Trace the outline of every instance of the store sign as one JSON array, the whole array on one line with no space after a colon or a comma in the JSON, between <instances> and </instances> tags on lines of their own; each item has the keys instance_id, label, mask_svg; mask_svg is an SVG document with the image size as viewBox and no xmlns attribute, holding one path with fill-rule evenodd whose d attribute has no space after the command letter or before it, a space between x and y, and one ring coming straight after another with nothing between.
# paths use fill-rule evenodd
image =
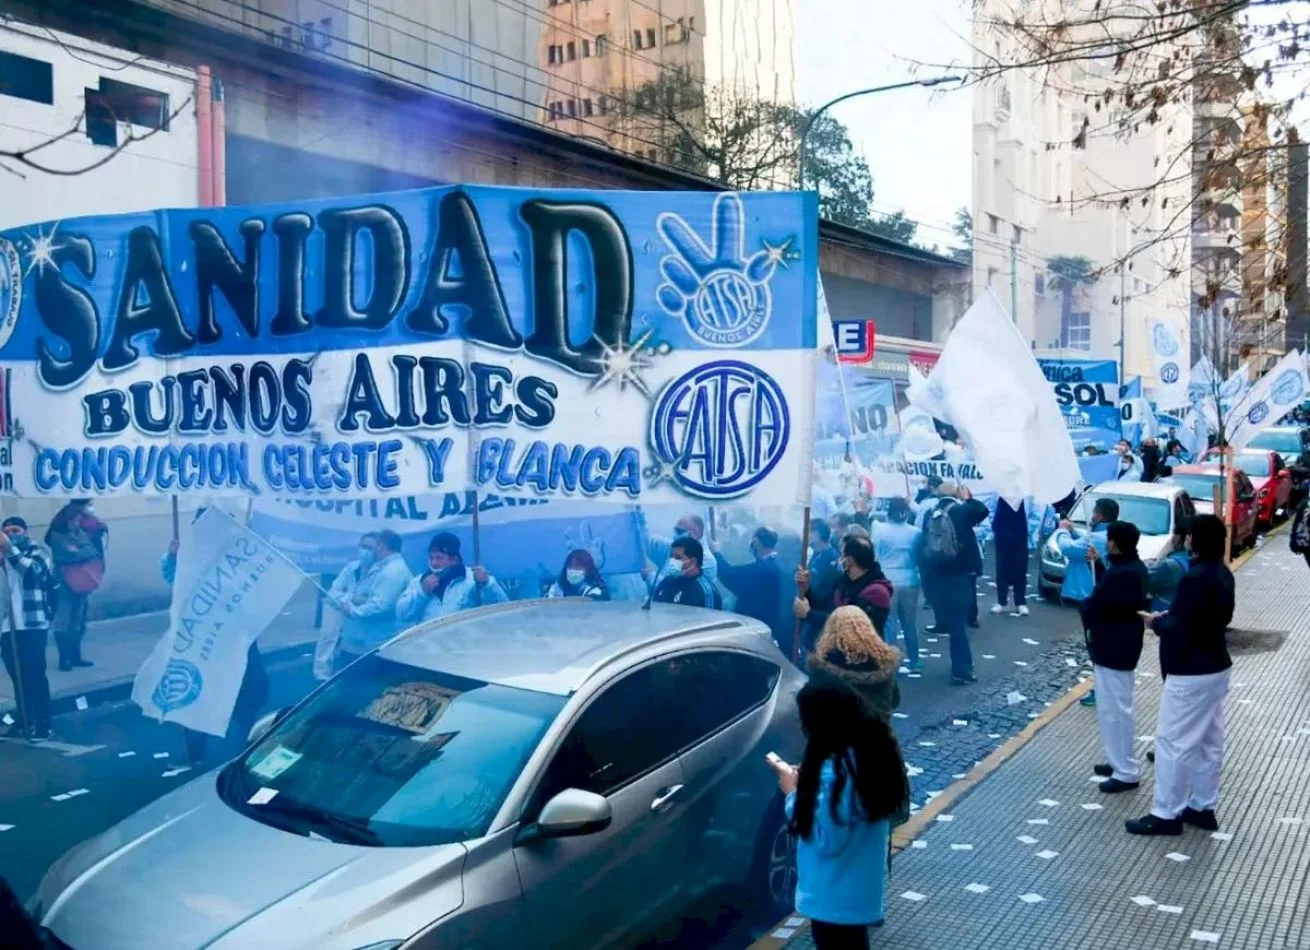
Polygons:
<instances>
[{"instance_id":1,"label":"store sign","mask_svg":"<svg viewBox=\"0 0 1310 950\"><path fill-rule=\"evenodd\" d=\"M843 363L868 363L875 353L876 322L872 320L840 320L832 322L838 360Z\"/></svg>"}]
</instances>

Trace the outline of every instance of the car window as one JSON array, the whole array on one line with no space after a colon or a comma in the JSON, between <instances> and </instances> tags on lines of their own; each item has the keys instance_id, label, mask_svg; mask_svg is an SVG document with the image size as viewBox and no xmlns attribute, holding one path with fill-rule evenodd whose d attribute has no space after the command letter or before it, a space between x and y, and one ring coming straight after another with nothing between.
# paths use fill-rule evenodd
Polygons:
<instances>
[{"instance_id":1,"label":"car window","mask_svg":"<svg viewBox=\"0 0 1310 950\"><path fill-rule=\"evenodd\" d=\"M1287 466L1281 454L1275 453L1273 457L1273 470L1278 473L1288 467Z\"/></svg>"},{"instance_id":2,"label":"car window","mask_svg":"<svg viewBox=\"0 0 1310 950\"><path fill-rule=\"evenodd\" d=\"M1254 437L1248 444L1248 448L1271 450L1289 454L1299 454L1305 442L1306 436L1294 430L1263 430Z\"/></svg>"},{"instance_id":3,"label":"car window","mask_svg":"<svg viewBox=\"0 0 1310 950\"><path fill-rule=\"evenodd\" d=\"M1269 455L1262 453L1239 453L1234 458L1235 467L1249 476L1268 477L1270 466Z\"/></svg>"},{"instance_id":4,"label":"car window","mask_svg":"<svg viewBox=\"0 0 1310 950\"><path fill-rule=\"evenodd\" d=\"M1133 523L1143 535L1166 535L1170 533L1170 503L1165 499L1104 492L1089 491L1082 496L1070 514L1070 520L1077 524L1086 525L1096 501L1100 498L1111 498L1119 505L1119 519Z\"/></svg>"},{"instance_id":5,"label":"car window","mask_svg":"<svg viewBox=\"0 0 1310 950\"><path fill-rule=\"evenodd\" d=\"M674 721L679 731L679 748L684 749L701 741L763 703L771 695L780 675L778 665L752 655L718 651L707 651L687 655L674 661L674 671L680 681L675 687L679 694L697 698L694 702L684 703Z\"/></svg>"}]
</instances>

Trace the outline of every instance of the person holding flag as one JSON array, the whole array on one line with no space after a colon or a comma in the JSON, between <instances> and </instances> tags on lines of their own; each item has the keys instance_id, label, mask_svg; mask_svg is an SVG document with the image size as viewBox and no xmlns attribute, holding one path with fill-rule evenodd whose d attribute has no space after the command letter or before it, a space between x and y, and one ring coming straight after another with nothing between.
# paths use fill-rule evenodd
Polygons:
<instances>
[{"instance_id":1,"label":"person holding flag","mask_svg":"<svg viewBox=\"0 0 1310 950\"><path fill-rule=\"evenodd\" d=\"M481 565L469 569L462 560L460 538L449 532L439 532L431 539L428 552L428 571L411 579L395 603L395 616L405 624L416 624L476 607L505 602L509 599L502 587Z\"/></svg>"}]
</instances>

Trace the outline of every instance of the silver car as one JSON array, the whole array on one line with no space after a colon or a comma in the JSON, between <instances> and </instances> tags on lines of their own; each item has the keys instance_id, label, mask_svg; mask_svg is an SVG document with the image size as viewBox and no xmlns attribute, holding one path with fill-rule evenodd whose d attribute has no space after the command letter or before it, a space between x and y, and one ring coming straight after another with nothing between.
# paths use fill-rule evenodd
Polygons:
<instances>
[{"instance_id":1,"label":"silver car","mask_svg":"<svg viewBox=\"0 0 1310 950\"><path fill-rule=\"evenodd\" d=\"M675 921L708 896L732 892L779 916L791 909L795 859L767 752L797 761L803 743L793 700L805 677L779 653L763 624L737 615L677 606L554 600L511 603L464 613L417 627L359 660L276 720L257 725L252 747L234 762L166 796L63 856L47 873L32 907L45 926L74 950L225 948L232 950L394 950L398 948L630 946Z\"/></svg>"}]
</instances>

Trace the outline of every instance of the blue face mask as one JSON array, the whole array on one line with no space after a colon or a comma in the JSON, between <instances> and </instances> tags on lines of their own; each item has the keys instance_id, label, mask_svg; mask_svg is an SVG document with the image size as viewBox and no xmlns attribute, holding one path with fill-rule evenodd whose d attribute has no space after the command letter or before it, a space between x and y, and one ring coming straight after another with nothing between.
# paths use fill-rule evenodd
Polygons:
<instances>
[{"instance_id":1,"label":"blue face mask","mask_svg":"<svg viewBox=\"0 0 1310 950\"><path fill-rule=\"evenodd\" d=\"M370 548L362 547L359 550L359 563L361 568L366 570L374 564L376 560L376 554L374 550Z\"/></svg>"}]
</instances>

